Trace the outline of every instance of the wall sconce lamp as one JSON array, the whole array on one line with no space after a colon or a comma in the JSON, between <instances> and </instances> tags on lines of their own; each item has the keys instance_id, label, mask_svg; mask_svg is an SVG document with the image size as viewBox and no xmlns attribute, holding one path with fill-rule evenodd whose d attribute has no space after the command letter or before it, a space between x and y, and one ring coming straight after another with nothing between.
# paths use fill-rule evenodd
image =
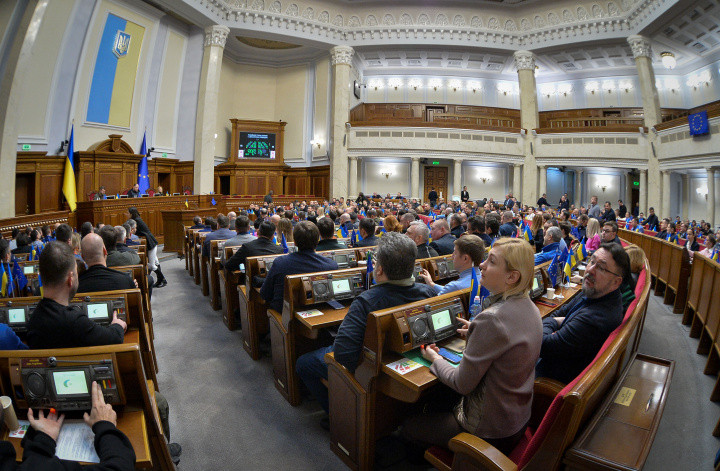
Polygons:
<instances>
[{"instance_id":1,"label":"wall sconce lamp","mask_svg":"<svg viewBox=\"0 0 720 471\"><path fill-rule=\"evenodd\" d=\"M603 191L601 192L605 192L607 188L607 186L605 185L598 185L598 187Z\"/></svg>"},{"instance_id":2,"label":"wall sconce lamp","mask_svg":"<svg viewBox=\"0 0 720 471\"><path fill-rule=\"evenodd\" d=\"M599 89L599 84L596 82L589 82L591 83L586 84L585 89L591 93L591 94L595 94Z\"/></svg>"},{"instance_id":3,"label":"wall sconce lamp","mask_svg":"<svg viewBox=\"0 0 720 471\"><path fill-rule=\"evenodd\" d=\"M402 83L401 79L397 78L391 78L388 83L388 84L396 90L398 89L398 87L402 85Z\"/></svg>"},{"instance_id":4,"label":"wall sconce lamp","mask_svg":"<svg viewBox=\"0 0 720 471\"><path fill-rule=\"evenodd\" d=\"M319 149L322 147L323 143L323 141L318 139L315 139L310 142L312 146L317 146L318 150Z\"/></svg>"},{"instance_id":5,"label":"wall sconce lamp","mask_svg":"<svg viewBox=\"0 0 720 471\"><path fill-rule=\"evenodd\" d=\"M704 197L707 201L708 197L708 191L707 187L701 187L696 189L696 193L701 197Z\"/></svg>"},{"instance_id":6,"label":"wall sconce lamp","mask_svg":"<svg viewBox=\"0 0 720 471\"><path fill-rule=\"evenodd\" d=\"M458 80L454 79L449 82L449 86L452 88L453 92L456 92L458 88L461 88L461 82Z\"/></svg>"},{"instance_id":7,"label":"wall sconce lamp","mask_svg":"<svg viewBox=\"0 0 720 471\"><path fill-rule=\"evenodd\" d=\"M489 182L490 178L488 177L481 177L480 179L484 185L488 180Z\"/></svg>"},{"instance_id":8,"label":"wall sconce lamp","mask_svg":"<svg viewBox=\"0 0 720 471\"><path fill-rule=\"evenodd\" d=\"M393 175L393 173L388 171L384 172L382 172L381 175L385 176L386 179L390 179L388 178Z\"/></svg>"},{"instance_id":9,"label":"wall sconce lamp","mask_svg":"<svg viewBox=\"0 0 720 471\"><path fill-rule=\"evenodd\" d=\"M441 80L437 79L431 79L428 85L432 87L434 91L437 91L438 88L442 86L442 84Z\"/></svg>"},{"instance_id":10,"label":"wall sconce lamp","mask_svg":"<svg viewBox=\"0 0 720 471\"><path fill-rule=\"evenodd\" d=\"M412 90L417 90L421 85L421 81L418 79L411 79L409 83L409 85L414 89Z\"/></svg>"},{"instance_id":11,"label":"wall sconce lamp","mask_svg":"<svg viewBox=\"0 0 720 471\"><path fill-rule=\"evenodd\" d=\"M482 85L478 82L476 81L472 81L468 83L468 89L469 89L474 93L482 89Z\"/></svg>"}]
</instances>

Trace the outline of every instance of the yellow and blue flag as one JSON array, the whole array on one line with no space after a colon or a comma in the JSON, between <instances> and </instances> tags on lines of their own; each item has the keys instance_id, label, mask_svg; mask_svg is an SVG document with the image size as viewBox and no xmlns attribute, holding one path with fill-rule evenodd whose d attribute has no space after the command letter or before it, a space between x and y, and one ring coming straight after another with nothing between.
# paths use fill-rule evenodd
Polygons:
<instances>
[{"instance_id":1,"label":"yellow and blue flag","mask_svg":"<svg viewBox=\"0 0 720 471\"><path fill-rule=\"evenodd\" d=\"M355 230L353 229L351 233L351 235L350 242L352 246L355 246L357 242L357 239Z\"/></svg>"},{"instance_id":2,"label":"yellow and blue flag","mask_svg":"<svg viewBox=\"0 0 720 471\"><path fill-rule=\"evenodd\" d=\"M366 289L370 289L372 283L374 283L373 276L372 274L374 270L373 263L373 256L372 252L367 252L366 279Z\"/></svg>"},{"instance_id":3,"label":"yellow and blue flag","mask_svg":"<svg viewBox=\"0 0 720 471\"><path fill-rule=\"evenodd\" d=\"M568 253L565 260L565 264L563 270L566 279L569 281L572 271L572 253Z\"/></svg>"},{"instance_id":4,"label":"yellow and blue flag","mask_svg":"<svg viewBox=\"0 0 720 471\"><path fill-rule=\"evenodd\" d=\"M144 156L143 157L139 165L138 178L137 182L139 186L140 194L144 194L148 191L149 187L148 155L147 145L146 140L146 131L143 136L143 139L140 150L140 154Z\"/></svg>"},{"instance_id":5,"label":"yellow and blue flag","mask_svg":"<svg viewBox=\"0 0 720 471\"><path fill-rule=\"evenodd\" d=\"M285 235L283 232L281 235L281 244L283 249L283 253L287 254L289 252L289 248L287 244Z\"/></svg>"},{"instance_id":6,"label":"yellow and blue flag","mask_svg":"<svg viewBox=\"0 0 720 471\"><path fill-rule=\"evenodd\" d=\"M8 278L7 274L5 270L4 263L0 263L0 295L3 297L7 297L8 283Z\"/></svg>"},{"instance_id":7,"label":"yellow and blue flag","mask_svg":"<svg viewBox=\"0 0 720 471\"><path fill-rule=\"evenodd\" d=\"M24 273L22 268L19 263L17 259L13 256L12 262L13 264L13 275L18 282L18 287L21 291L27 286L28 280Z\"/></svg>"},{"instance_id":8,"label":"yellow and blue flag","mask_svg":"<svg viewBox=\"0 0 720 471\"><path fill-rule=\"evenodd\" d=\"M77 205L77 193L74 166L74 124L71 128L71 133L69 141L63 179L63 185L62 190L66 200L67 201L71 211L75 212Z\"/></svg>"},{"instance_id":9,"label":"yellow and blue flag","mask_svg":"<svg viewBox=\"0 0 720 471\"><path fill-rule=\"evenodd\" d=\"M530 230L529 225L526 224L523 232L524 238L525 240L529 242L533 240L532 232Z\"/></svg>"}]
</instances>

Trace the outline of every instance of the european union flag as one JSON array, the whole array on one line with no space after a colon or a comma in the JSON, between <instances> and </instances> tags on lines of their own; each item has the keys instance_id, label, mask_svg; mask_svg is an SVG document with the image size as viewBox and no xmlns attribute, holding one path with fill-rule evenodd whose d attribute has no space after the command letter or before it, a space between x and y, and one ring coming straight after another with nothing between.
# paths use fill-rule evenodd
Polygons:
<instances>
[{"instance_id":1,"label":"european union flag","mask_svg":"<svg viewBox=\"0 0 720 471\"><path fill-rule=\"evenodd\" d=\"M351 235L351 241L350 241L352 246L355 246L357 242L356 235L356 233L354 229L353 228Z\"/></svg>"},{"instance_id":2,"label":"european union flag","mask_svg":"<svg viewBox=\"0 0 720 471\"><path fill-rule=\"evenodd\" d=\"M149 174L148 167L146 133L144 133L140 151L143 157L139 165L138 178L138 182L140 194L144 194L148 191L149 187Z\"/></svg>"},{"instance_id":3,"label":"european union flag","mask_svg":"<svg viewBox=\"0 0 720 471\"><path fill-rule=\"evenodd\" d=\"M13 264L13 275L18 281L18 286L20 290L24 290L28 283L27 277L25 276L24 272L17 259L13 256L12 262Z\"/></svg>"},{"instance_id":4,"label":"european union flag","mask_svg":"<svg viewBox=\"0 0 720 471\"><path fill-rule=\"evenodd\" d=\"M217 202L214 197L212 197L211 202L211 203L214 207L217 203Z\"/></svg>"},{"instance_id":5,"label":"european union flag","mask_svg":"<svg viewBox=\"0 0 720 471\"><path fill-rule=\"evenodd\" d=\"M701 112L688 115L689 131L690 135L701 135L708 134L709 132L708 118L707 111L701 111Z\"/></svg>"},{"instance_id":6,"label":"european union flag","mask_svg":"<svg viewBox=\"0 0 720 471\"><path fill-rule=\"evenodd\" d=\"M367 255L366 276L366 289L370 289L371 285L374 281L373 279L372 281L372 273L374 269L373 264L372 257L373 259L373 255L370 251Z\"/></svg>"},{"instance_id":7,"label":"european union flag","mask_svg":"<svg viewBox=\"0 0 720 471\"><path fill-rule=\"evenodd\" d=\"M287 254L289 252L289 248L287 244L285 235L283 232L281 235L281 244L283 249L283 253Z\"/></svg>"}]
</instances>

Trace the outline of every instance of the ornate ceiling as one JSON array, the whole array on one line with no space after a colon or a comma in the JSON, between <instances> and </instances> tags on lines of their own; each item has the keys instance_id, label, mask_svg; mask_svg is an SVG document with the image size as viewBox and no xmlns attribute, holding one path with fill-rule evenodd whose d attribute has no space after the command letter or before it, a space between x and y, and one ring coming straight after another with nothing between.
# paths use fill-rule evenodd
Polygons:
<instances>
[{"instance_id":1,"label":"ornate ceiling","mask_svg":"<svg viewBox=\"0 0 720 471\"><path fill-rule=\"evenodd\" d=\"M675 54L678 64L676 71L688 72L720 58L720 0L523 0L427 1L395 0L391 2L370 0L152 0L201 26L217 23L229 26L235 35L287 42L303 46L291 51L265 51L261 54L237 41L228 41L225 52L232 60L269 65L288 65L324 55L333 45L348 44L357 50L357 63L365 75L397 73L439 73L464 75L497 76L513 74L512 52L521 49L533 50L538 56L539 74L549 78L604 74L617 75L632 73L635 64L626 38L633 34L643 34L651 39L657 71L663 73L659 52L669 51Z\"/></svg>"}]
</instances>

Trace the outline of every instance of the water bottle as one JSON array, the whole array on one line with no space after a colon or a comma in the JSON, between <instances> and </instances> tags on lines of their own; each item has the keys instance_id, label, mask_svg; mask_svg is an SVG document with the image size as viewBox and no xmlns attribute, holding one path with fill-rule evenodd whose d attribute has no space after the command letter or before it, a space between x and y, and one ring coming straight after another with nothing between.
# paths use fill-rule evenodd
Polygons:
<instances>
[{"instance_id":1,"label":"water bottle","mask_svg":"<svg viewBox=\"0 0 720 471\"><path fill-rule=\"evenodd\" d=\"M472 321L476 315L482 311L481 300L480 296L478 295L479 296L475 296L474 300L469 312L470 316L469 315L469 320Z\"/></svg>"}]
</instances>

